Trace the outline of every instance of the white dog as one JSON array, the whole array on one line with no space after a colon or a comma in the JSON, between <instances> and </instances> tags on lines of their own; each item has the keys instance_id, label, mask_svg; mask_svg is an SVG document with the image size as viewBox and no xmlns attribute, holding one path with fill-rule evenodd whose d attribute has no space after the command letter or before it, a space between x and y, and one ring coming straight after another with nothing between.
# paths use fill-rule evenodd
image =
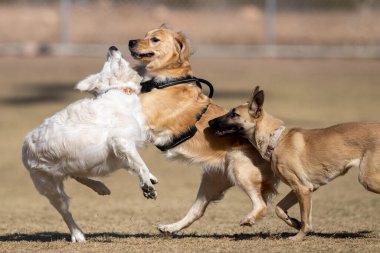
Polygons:
<instances>
[{"instance_id":1,"label":"white dog","mask_svg":"<svg viewBox=\"0 0 380 253\"><path fill-rule=\"evenodd\" d=\"M138 153L137 148L143 145L147 138L143 114L142 114L138 95L141 78L129 65L127 61L122 58L121 54L116 47L110 47L108 54L108 58L101 72L90 76L77 84L76 89L90 92L96 95L96 99L84 99L72 104L44 121L42 125L30 132L25 139L22 152L22 158L25 166L29 171L35 186L40 193L48 198L50 202L62 216L70 230L72 242L85 242L85 236L75 222L69 210L68 197L64 192L63 181L66 177L71 177L102 195L110 194L109 189L102 183L86 177L107 175L119 168L125 168L139 176L140 184L145 197L155 199L157 195L153 184L157 183L157 179L153 176Z\"/></svg>"}]
</instances>

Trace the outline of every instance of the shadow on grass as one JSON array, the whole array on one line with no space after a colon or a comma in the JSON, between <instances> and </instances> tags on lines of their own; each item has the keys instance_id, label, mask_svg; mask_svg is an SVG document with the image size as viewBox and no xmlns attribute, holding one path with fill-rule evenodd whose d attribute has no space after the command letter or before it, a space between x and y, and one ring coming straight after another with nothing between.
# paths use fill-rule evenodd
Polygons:
<instances>
[{"instance_id":1,"label":"shadow on grass","mask_svg":"<svg viewBox=\"0 0 380 253\"><path fill-rule=\"evenodd\" d=\"M62 101L67 100L70 96L76 92L79 93L79 91L73 91L74 84L70 83L60 83L42 84L32 83L30 84L24 84L16 87L18 91L15 96L7 97L0 98L0 104L17 106L18 105L31 105L35 104ZM238 98L245 99L251 91L230 91L218 90L215 94L215 98L226 99L231 99Z\"/></svg>"},{"instance_id":2,"label":"shadow on grass","mask_svg":"<svg viewBox=\"0 0 380 253\"><path fill-rule=\"evenodd\" d=\"M50 102L55 101L61 101L65 100L70 97L73 93L73 89L74 85L66 83L41 84L35 84L27 84L16 87L19 91L18 95L10 97L6 97L0 98L0 104L9 105L30 105L34 104Z\"/></svg>"},{"instance_id":3,"label":"shadow on grass","mask_svg":"<svg viewBox=\"0 0 380 253\"><path fill-rule=\"evenodd\" d=\"M125 239L132 238L143 239L160 238L181 239L192 238L215 239L228 239L237 241L241 240L260 239L285 239L291 236L295 235L295 233L281 232L283 233L252 233L230 234L183 234L171 235L155 234L143 233L131 234L119 233L105 232L103 233L94 233L86 234L86 238L91 241L106 242L110 242L114 239ZM42 242L65 241L70 241L70 235L66 233L54 232L40 232L28 234L17 233L2 235L0 235L0 242L19 242L23 241L30 242ZM367 238L371 231L359 231L356 232L321 233L317 232L310 233L310 236L335 239L350 239Z\"/></svg>"}]
</instances>

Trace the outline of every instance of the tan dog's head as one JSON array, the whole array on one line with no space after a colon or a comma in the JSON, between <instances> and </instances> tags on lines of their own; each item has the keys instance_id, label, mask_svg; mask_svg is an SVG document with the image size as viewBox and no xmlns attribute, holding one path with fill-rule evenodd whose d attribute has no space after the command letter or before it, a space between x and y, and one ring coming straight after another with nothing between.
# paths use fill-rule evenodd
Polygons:
<instances>
[{"instance_id":1,"label":"tan dog's head","mask_svg":"<svg viewBox=\"0 0 380 253\"><path fill-rule=\"evenodd\" d=\"M249 100L249 101L232 109L226 114L210 121L209 122L210 127L214 129L216 134L220 136L236 134L249 138L254 132L256 126L262 115L262 107L264 100L264 92L259 90L259 87L256 87Z\"/></svg>"},{"instance_id":2,"label":"tan dog's head","mask_svg":"<svg viewBox=\"0 0 380 253\"><path fill-rule=\"evenodd\" d=\"M265 151L268 147L270 135L273 131L283 125L283 122L267 113L263 110L264 98L264 91L257 86L252 93L248 101L248 102L234 108L227 114L209 121L210 127L214 129L216 134L220 136L227 135L236 134L246 138L258 149L260 153Z\"/></svg>"},{"instance_id":3,"label":"tan dog's head","mask_svg":"<svg viewBox=\"0 0 380 253\"><path fill-rule=\"evenodd\" d=\"M129 40L129 49L133 57L145 64L147 70L154 73L161 70L174 69L190 68L189 63L189 58L191 54L191 48L188 39L181 33L170 30L163 26L159 28L149 31L143 39Z\"/></svg>"}]
</instances>

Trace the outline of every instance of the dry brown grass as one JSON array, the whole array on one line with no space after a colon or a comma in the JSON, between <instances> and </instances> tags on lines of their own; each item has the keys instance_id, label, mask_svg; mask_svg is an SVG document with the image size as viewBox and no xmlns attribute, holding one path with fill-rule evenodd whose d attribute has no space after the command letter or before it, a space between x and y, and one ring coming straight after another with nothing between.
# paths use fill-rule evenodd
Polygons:
<instances>
[{"instance_id":1,"label":"dry brown grass","mask_svg":"<svg viewBox=\"0 0 380 253\"><path fill-rule=\"evenodd\" d=\"M174 27L173 28L185 31L198 44L258 44L265 42L264 17L262 10L253 6L246 6L239 8L229 8L173 9L153 4L149 5L114 5L74 4L71 13L71 40L75 43L104 43L127 44L128 39L141 37L149 30L158 26L164 22ZM282 11L278 13L277 20L278 44L378 44L380 40L380 33L379 10L363 8L357 11L299 12ZM39 42L59 42L59 7L54 5L0 5L0 42L34 41Z\"/></svg>"},{"instance_id":2,"label":"dry brown grass","mask_svg":"<svg viewBox=\"0 0 380 253\"><path fill-rule=\"evenodd\" d=\"M313 219L315 232L303 242L297 243L291 242L285 238L296 232L275 217L272 203L268 215L263 221L251 228L241 227L237 223L251 209L248 197L236 187L229 191L221 202L210 206L203 218L177 236L161 236L155 228L155 224L173 222L182 217L194 199L200 179L200 170L184 164L165 161L158 151L151 147L142 152L149 167L160 179L158 190L159 195L156 201L145 200L140 192L136 178L120 171L103 180L112 189L112 195L105 197L98 196L87 188L69 180L66 184L67 193L72 196L71 209L77 221L84 230L88 238L88 244L72 244L68 242L68 231L60 217L47 200L38 194L21 162L20 149L25 134L40 123L42 119L83 95L70 90L73 84L86 75L99 69L104 59L92 58L48 58L26 59L0 58L0 169L1 173L0 182L0 251L5 252L108 252L254 252L380 252L380 241L375 235L380 232L380 196L364 190L357 181L357 171L353 171L313 194ZM225 106L232 106L244 101L253 85L260 84L267 92L268 110L285 119L290 125L311 126L325 126L339 122L357 120L379 120L380 96L380 61L319 61L204 59L195 59L193 63L195 73L213 82L216 89L216 101ZM281 185L280 196L284 196L289 187ZM298 208L292 208L291 213L298 216Z\"/></svg>"}]
</instances>

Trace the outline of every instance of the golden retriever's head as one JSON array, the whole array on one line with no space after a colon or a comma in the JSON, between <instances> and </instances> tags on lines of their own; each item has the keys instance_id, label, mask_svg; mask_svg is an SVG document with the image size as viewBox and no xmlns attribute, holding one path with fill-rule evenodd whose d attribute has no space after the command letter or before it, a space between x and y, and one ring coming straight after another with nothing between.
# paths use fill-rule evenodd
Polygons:
<instances>
[{"instance_id":1,"label":"golden retriever's head","mask_svg":"<svg viewBox=\"0 0 380 253\"><path fill-rule=\"evenodd\" d=\"M145 64L147 69L151 71L162 69L174 69L178 68L189 67L189 59L191 52L191 50L189 42L185 35L180 32L176 32L161 26L160 28L149 31L143 39L129 40L129 49L133 57Z\"/></svg>"}]
</instances>

